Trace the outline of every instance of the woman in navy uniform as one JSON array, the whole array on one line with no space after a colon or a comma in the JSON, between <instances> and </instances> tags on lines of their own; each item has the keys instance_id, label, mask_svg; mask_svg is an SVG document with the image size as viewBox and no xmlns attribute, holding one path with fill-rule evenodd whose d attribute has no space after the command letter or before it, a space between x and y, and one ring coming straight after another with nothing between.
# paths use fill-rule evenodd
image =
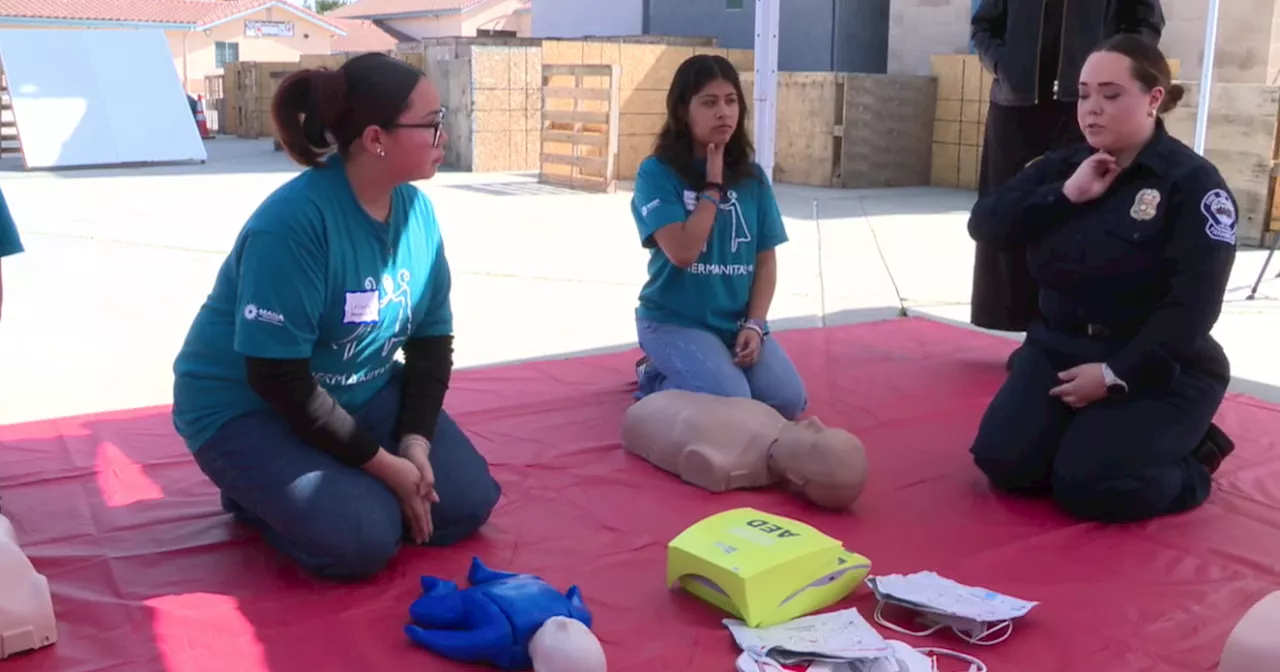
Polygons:
<instances>
[{"instance_id":1,"label":"woman in navy uniform","mask_svg":"<svg viewBox=\"0 0 1280 672\"><path fill-rule=\"evenodd\" d=\"M1231 379L1228 358L1210 333L1220 313L1236 250L1237 204L1217 168L1166 132L1161 115L1173 109L1183 94L1158 47L1135 36L1118 36L1103 43L1087 60L1080 74L1077 120L1088 143L1046 154L974 206L968 228L975 241L1008 249L1026 248L1030 267L1040 285L1039 304L1044 317L1030 327L1025 344L1012 359L1010 375L987 409L971 450L975 462L998 490L1022 494L1049 494L1069 513L1081 519L1110 522L1137 521L1193 509L1208 498L1212 474L1231 449L1231 441L1211 423Z\"/></svg>"}]
</instances>

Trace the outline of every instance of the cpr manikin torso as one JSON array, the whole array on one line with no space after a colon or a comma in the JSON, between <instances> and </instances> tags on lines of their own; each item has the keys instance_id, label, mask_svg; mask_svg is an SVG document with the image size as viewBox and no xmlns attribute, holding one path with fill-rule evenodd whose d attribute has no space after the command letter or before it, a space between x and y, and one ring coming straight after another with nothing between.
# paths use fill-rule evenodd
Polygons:
<instances>
[{"instance_id":1,"label":"cpr manikin torso","mask_svg":"<svg viewBox=\"0 0 1280 672\"><path fill-rule=\"evenodd\" d=\"M1218 667L1218 672L1275 672L1280 669L1280 590L1270 594L1254 605L1245 615L1229 637Z\"/></svg>"},{"instance_id":2,"label":"cpr manikin torso","mask_svg":"<svg viewBox=\"0 0 1280 672\"><path fill-rule=\"evenodd\" d=\"M46 578L38 573L18 545L15 531L7 518L0 514L0 659L49 645L56 641L56 626L49 587Z\"/></svg>"},{"instance_id":3,"label":"cpr manikin torso","mask_svg":"<svg viewBox=\"0 0 1280 672\"><path fill-rule=\"evenodd\" d=\"M750 399L725 397L677 390L666 390L646 396L626 410L622 432L623 448L698 487L714 492L782 485L820 506L833 509L848 509L863 491L867 470L865 450L858 438L843 430L825 427L816 417L790 423L769 405Z\"/></svg>"}]
</instances>

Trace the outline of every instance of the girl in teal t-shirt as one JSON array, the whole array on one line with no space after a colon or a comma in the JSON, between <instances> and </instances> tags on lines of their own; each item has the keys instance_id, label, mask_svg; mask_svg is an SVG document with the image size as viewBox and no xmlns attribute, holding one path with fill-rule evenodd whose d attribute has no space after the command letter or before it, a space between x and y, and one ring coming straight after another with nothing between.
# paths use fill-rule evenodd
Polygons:
<instances>
[{"instance_id":1,"label":"girl in teal t-shirt","mask_svg":"<svg viewBox=\"0 0 1280 672\"><path fill-rule=\"evenodd\" d=\"M631 210L643 245L650 250L647 281L641 291L636 314L639 344L646 355L637 366L638 398L663 389L681 389L724 396L755 398L772 406L788 419L796 419L808 405L803 382L783 348L770 336L767 318L777 279L776 247L788 240L768 176L751 158L752 149L743 127L747 109L738 74L727 58L700 54L685 61L675 74L668 97L668 119L660 134L655 153L643 161L637 174Z\"/></svg>"}]
</instances>

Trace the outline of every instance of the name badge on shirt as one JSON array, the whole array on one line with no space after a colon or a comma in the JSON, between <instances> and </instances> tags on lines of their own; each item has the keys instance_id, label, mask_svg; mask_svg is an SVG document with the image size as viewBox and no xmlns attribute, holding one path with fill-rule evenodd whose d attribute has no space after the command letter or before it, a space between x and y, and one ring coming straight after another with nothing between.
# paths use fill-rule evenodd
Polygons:
<instances>
[{"instance_id":1,"label":"name badge on shirt","mask_svg":"<svg viewBox=\"0 0 1280 672\"><path fill-rule=\"evenodd\" d=\"M345 295L344 324L376 324L379 320L379 294L377 290L370 291L348 292Z\"/></svg>"}]
</instances>

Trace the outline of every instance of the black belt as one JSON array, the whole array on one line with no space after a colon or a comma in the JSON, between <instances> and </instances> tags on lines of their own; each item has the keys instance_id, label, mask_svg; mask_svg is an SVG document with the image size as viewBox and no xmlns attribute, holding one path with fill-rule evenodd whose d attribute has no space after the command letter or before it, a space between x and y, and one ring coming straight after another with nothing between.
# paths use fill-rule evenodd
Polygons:
<instances>
[{"instance_id":1,"label":"black belt","mask_svg":"<svg viewBox=\"0 0 1280 672\"><path fill-rule=\"evenodd\" d=\"M1090 338L1105 339L1131 337L1134 333L1129 329L1123 329L1095 323L1075 322L1069 322L1059 323L1050 321L1048 325L1052 330L1062 333L1077 336L1084 336Z\"/></svg>"}]
</instances>

